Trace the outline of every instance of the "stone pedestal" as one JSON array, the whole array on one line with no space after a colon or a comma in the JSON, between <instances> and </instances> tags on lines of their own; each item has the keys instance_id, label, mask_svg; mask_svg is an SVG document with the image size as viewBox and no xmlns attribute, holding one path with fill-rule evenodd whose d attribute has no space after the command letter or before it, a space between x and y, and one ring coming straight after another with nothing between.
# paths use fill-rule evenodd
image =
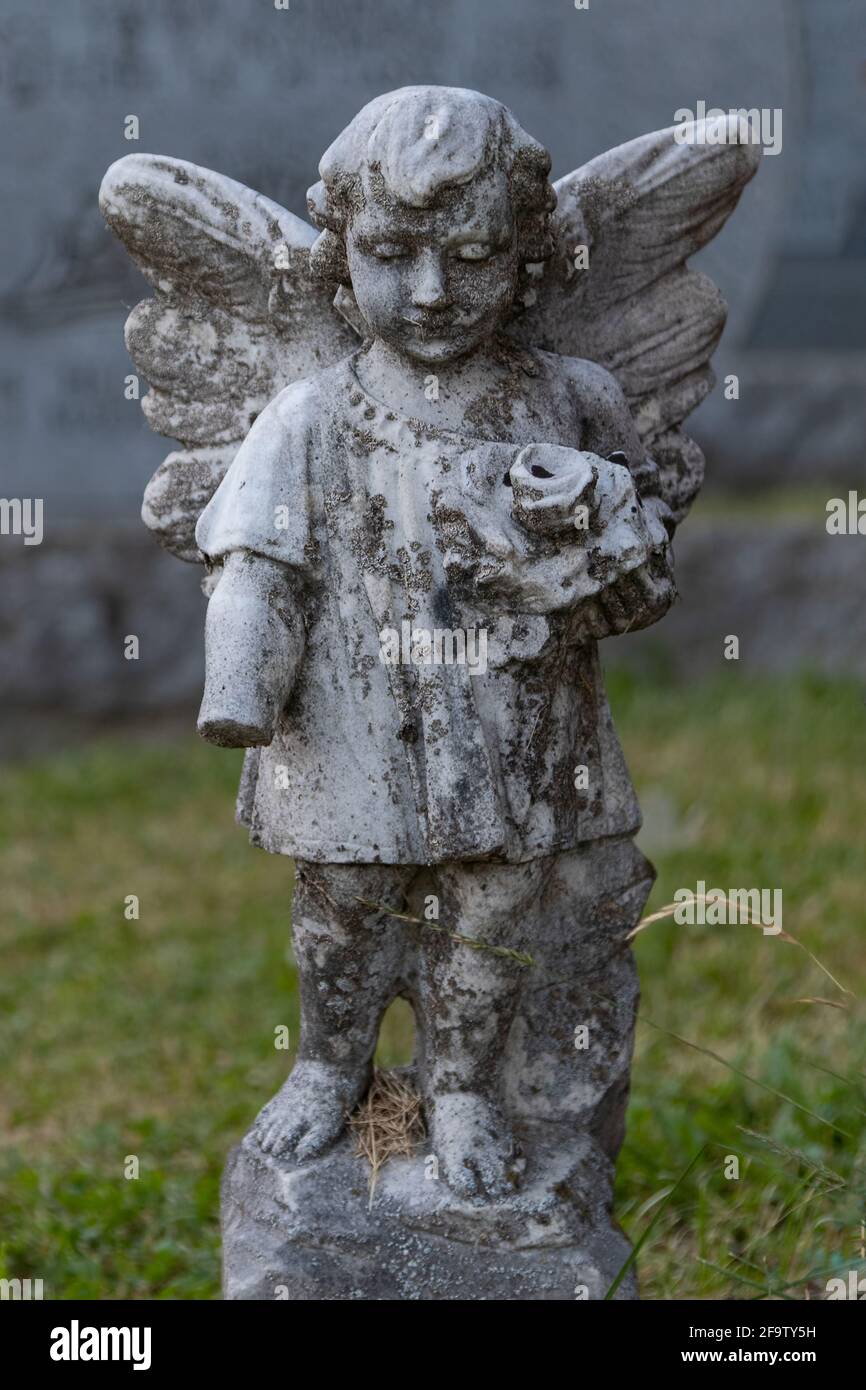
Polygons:
<instances>
[{"instance_id":1,"label":"stone pedestal","mask_svg":"<svg viewBox=\"0 0 866 1390\"><path fill-rule=\"evenodd\" d=\"M609 1208L612 1165L599 1147L585 1136L573 1140L537 1124L520 1135L528 1164L521 1191L513 1197L477 1206L455 1199L443 1181L425 1178L425 1156L391 1160L382 1170L370 1206L367 1163L355 1156L352 1138L346 1135L327 1156L302 1166L268 1159L248 1140L232 1152L223 1180L223 1249L225 1297L233 1300L566 1300L602 1298L630 1252L627 1240L611 1223ZM617 1298L636 1298L636 1280L628 1275L617 1291Z\"/></svg>"}]
</instances>

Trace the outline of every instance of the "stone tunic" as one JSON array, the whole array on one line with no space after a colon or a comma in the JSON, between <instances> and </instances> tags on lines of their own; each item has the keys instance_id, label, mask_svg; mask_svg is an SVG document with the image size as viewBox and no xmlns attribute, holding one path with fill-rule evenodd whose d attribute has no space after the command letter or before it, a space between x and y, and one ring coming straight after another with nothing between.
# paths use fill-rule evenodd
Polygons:
<instances>
[{"instance_id":1,"label":"stone tunic","mask_svg":"<svg viewBox=\"0 0 866 1390\"><path fill-rule=\"evenodd\" d=\"M604 837L634 833L641 819L604 692L596 644L574 640L572 614L508 615L457 588L442 561L446 548L435 522L435 499L445 488L473 489L487 505L508 511L512 495L502 479L519 448L401 418L363 391L350 359L285 389L260 415L197 526L197 543L211 562L241 549L284 563L293 572L295 601L303 605L307 641L303 659L270 747L247 752L238 810L254 841L268 850L314 861L431 864L459 860L527 861ZM463 664L392 664L382 659L384 629L400 630L405 621L414 630L487 631L487 670ZM575 770L582 764L588 770L586 791L575 787Z\"/></svg>"}]
</instances>

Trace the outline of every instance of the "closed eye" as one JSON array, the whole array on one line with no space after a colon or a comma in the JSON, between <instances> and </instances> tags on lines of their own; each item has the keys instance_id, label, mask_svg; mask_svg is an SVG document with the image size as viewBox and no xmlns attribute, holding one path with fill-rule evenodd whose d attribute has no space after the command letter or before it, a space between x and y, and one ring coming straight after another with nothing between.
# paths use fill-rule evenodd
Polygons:
<instances>
[{"instance_id":1,"label":"closed eye","mask_svg":"<svg viewBox=\"0 0 866 1390\"><path fill-rule=\"evenodd\" d=\"M483 261L489 259L493 254L493 246L483 243L466 243L457 248L454 254L454 258L464 261Z\"/></svg>"},{"instance_id":2,"label":"closed eye","mask_svg":"<svg viewBox=\"0 0 866 1390\"><path fill-rule=\"evenodd\" d=\"M408 251L406 247L398 243L381 242L374 244L368 248L369 254L380 260L391 260L403 258L408 255Z\"/></svg>"}]
</instances>

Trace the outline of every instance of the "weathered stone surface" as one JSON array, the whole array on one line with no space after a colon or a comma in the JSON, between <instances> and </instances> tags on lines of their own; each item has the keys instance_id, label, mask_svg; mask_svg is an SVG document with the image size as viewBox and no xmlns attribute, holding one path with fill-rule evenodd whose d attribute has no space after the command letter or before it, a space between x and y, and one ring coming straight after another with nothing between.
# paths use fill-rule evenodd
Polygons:
<instances>
[{"instance_id":1,"label":"weathered stone surface","mask_svg":"<svg viewBox=\"0 0 866 1390\"><path fill-rule=\"evenodd\" d=\"M625 937L640 915L653 878L648 863L628 839L562 856L547 872L538 916L532 920L531 946L535 964L521 971L519 1003L502 1051L506 1108L525 1166L518 1190L492 1199L461 1199L446 1183L429 1136L412 1159L392 1158L382 1169L369 1203L369 1168L345 1133L324 1155L301 1162L264 1153L255 1130L231 1154L223 1180L223 1264L226 1297L253 1299L410 1299L563 1300L604 1297L629 1255L629 1245L611 1219L613 1164L622 1140L638 991L635 965ZM635 1273L628 1271L615 1296L636 1297ZM407 1069L414 1086L421 1082L417 1070ZM408 994L418 988L409 971ZM306 910L298 903L295 928Z\"/></svg>"},{"instance_id":2,"label":"weathered stone surface","mask_svg":"<svg viewBox=\"0 0 866 1390\"><path fill-rule=\"evenodd\" d=\"M355 334L331 306L329 293L308 274L309 249L316 236L308 224L245 186L181 160L135 153L117 161L107 172L100 188L100 210L156 291L156 297L139 303L126 321L126 345L137 368L152 385L141 406L152 428L189 446L187 451L169 455L150 484L142 517L163 545L185 560L200 559L192 541L195 522L239 444L263 407L288 383L341 357L355 344Z\"/></svg>"},{"instance_id":3,"label":"weathered stone surface","mask_svg":"<svg viewBox=\"0 0 866 1390\"><path fill-rule=\"evenodd\" d=\"M558 1132L541 1123L523 1133L529 1163L520 1196L478 1206L456 1200L443 1182L426 1180L424 1157L391 1159L383 1170L369 1206L367 1164L354 1154L351 1140L344 1136L326 1156L296 1169L262 1154L250 1140L232 1151L222 1185L224 1289L228 1299L353 1300L563 1301L602 1298L629 1254L628 1242L610 1223L611 1163L585 1135L570 1135L556 1147ZM636 1297L635 1275L627 1274L614 1297Z\"/></svg>"},{"instance_id":4,"label":"weathered stone surface","mask_svg":"<svg viewBox=\"0 0 866 1390\"><path fill-rule=\"evenodd\" d=\"M793 6L785 0L732 0L703 12L700 24L680 24L682 0L619 0L621 22L604 24L603 62L586 20L570 3L547 5L543 23L523 0L440 0L427 11L398 0L336 0L277 16L273 44L263 43L260 12L222 0L187 15L166 0L150 7L147 26L136 27L138 0L100 0L87 18L43 0L8 0L16 21L6 38L12 81L0 96L5 122L16 133L1 156L7 186L20 190L7 204L0 290L4 298L2 413L6 495L45 495L49 516L88 520L136 518L142 487L163 454L120 389L129 366L118 325L146 288L100 219L91 193L105 167L127 148L114 110L146 111L141 145L219 167L300 213L316 158L334 133L333 74L339 71L339 114L348 117L372 91L383 90L423 52L429 81L452 81L455 32L467 57L462 79L503 97L552 151L555 177L596 152L671 119L674 108L704 94L784 108L785 147L780 158L765 158L759 184L700 260L730 302L731 314L714 366L721 382L725 343L743 384L739 409L714 391L689 426L712 462L715 481L766 482L765 469L787 479L788 446L797 448L805 477L828 476L859 485L865 387L844 376L849 349L864 346L863 239L865 113L858 65L837 59L859 45L860 8L844 0ZM762 424L763 350L782 347L791 377L784 408L767 412L786 433L784 450ZM804 296L836 326L839 351L823 364L800 364L810 347L818 348ZM89 137L74 148L52 136L72 112ZM264 127L261 112L280 111L291 90L290 135L283 139L279 117ZM764 295L781 255L788 255L788 274L770 304ZM738 360L751 326L762 334L754 366ZM825 271L844 278L832 294L824 286ZM608 100L612 72L620 75L615 103ZM33 168L37 175L20 185L20 168ZM718 401L708 436L705 420ZM763 336L772 319L773 344ZM327 50L329 62L309 61Z\"/></svg>"},{"instance_id":5,"label":"weathered stone surface","mask_svg":"<svg viewBox=\"0 0 866 1390\"><path fill-rule=\"evenodd\" d=\"M205 672L203 642L189 639L204 615L199 572L161 553L139 529L105 528L94 546L92 526L88 545L79 529L46 540L39 549L6 546L0 555L0 582L9 599L0 662L0 698L19 720L29 713L61 722L72 715L93 723L106 715L126 721L148 710L155 719L176 713L192 726ZM816 497L812 514L785 514L791 500L783 495L774 509L766 496L760 502L762 517L750 519L742 499L729 519L697 512L677 534L677 579L680 596L659 626L605 645L605 666L657 670L659 662L683 679L696 680L720 670L723 636L735 632L741 639L740 669L753 673L815 672L866 677L866 647L852 640L866 608L866 577L860 536L828 536L821 499ZM144 637L140 661L127 663L122 656L122 637L131 632ZM8 745L17 750L20 740L11 737Z\"/></svg>"},{"instance_id":6,"label":"weathered stone surface","mask_svg":"<svg viewBox=\"0 0 866 1390\"><path fill-rule=\"evenodd\" d=\"M462 88L407 87L370 101L323 155L307 204L320 236L274 204L213 172L154 155L119 160L103 181L101 208L158 292L128 323L129 347L154 387L144 406L151 424L204 454L170 461L149 488L144 519L185 559L200 551L209 569L205 691L197 728L211 743L248 749L239 807L256 843L297 860L292 930L303 1012L296 1065L230 1162L224 1192L226 1296L310 1298L601 1298L615 1280L628 1248L611 1221L612 1170L622 1138L637 989L627 941L650 887L651 869L633 843L639 813L605 698L596 642L655 624L675 598L670 540L701 481L701 454L680 427L707 389L726 307L714 285L685 264L723 225L760 160L757 137L739 118L688 123L622 145L551 187L549 155L499 102ZM416 1078L433 1164L393 1162L368 1213L344 1133L347 1117L366 1097L381 1017L396 997L409 999L417 1022ZM228 445L247 435L190 533ZM346 357L345 342L360 328L365 344ZM481 658L469 657L468 636L483 635Z\"/></svg>"}]
</instances>

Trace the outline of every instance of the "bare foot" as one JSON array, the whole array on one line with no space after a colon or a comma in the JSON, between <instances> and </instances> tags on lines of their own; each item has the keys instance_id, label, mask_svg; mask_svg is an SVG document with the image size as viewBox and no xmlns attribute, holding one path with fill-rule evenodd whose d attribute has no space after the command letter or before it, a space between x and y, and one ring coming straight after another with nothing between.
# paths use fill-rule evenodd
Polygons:
<instances>
[{"instance_id":1,"label":"bare foot","mask_svg":"<svg viewBox=\"0 0 866 1390\"><path fill-rule=\"evenodd\" d=\"M345 1125L347 1115L359 1101L369 1083L369 1072L365 1068L359 1076L356 1069L347 1070L328 1063L311 1060L298 1060L280 1091L264 1106L250 1131L262 1149L276 1157L294 1152L299 1162L316 1157L338 1138Z\"/></svg>"},{"instance_id":2,"label":"bare foot","mask_svg":"<svg viewBox=\"0 0 866 1390\"><path fill-rule=\"evenodd\" d=\"M431 1119L433 1147L443 1166L445 1179L454 1193L463 1198L500 1197L516 1191L524 1165L509 1127L499 1107L478 1093L458 1092L439 1096L432 1102Z\"/></svg>"}]
</instances>

